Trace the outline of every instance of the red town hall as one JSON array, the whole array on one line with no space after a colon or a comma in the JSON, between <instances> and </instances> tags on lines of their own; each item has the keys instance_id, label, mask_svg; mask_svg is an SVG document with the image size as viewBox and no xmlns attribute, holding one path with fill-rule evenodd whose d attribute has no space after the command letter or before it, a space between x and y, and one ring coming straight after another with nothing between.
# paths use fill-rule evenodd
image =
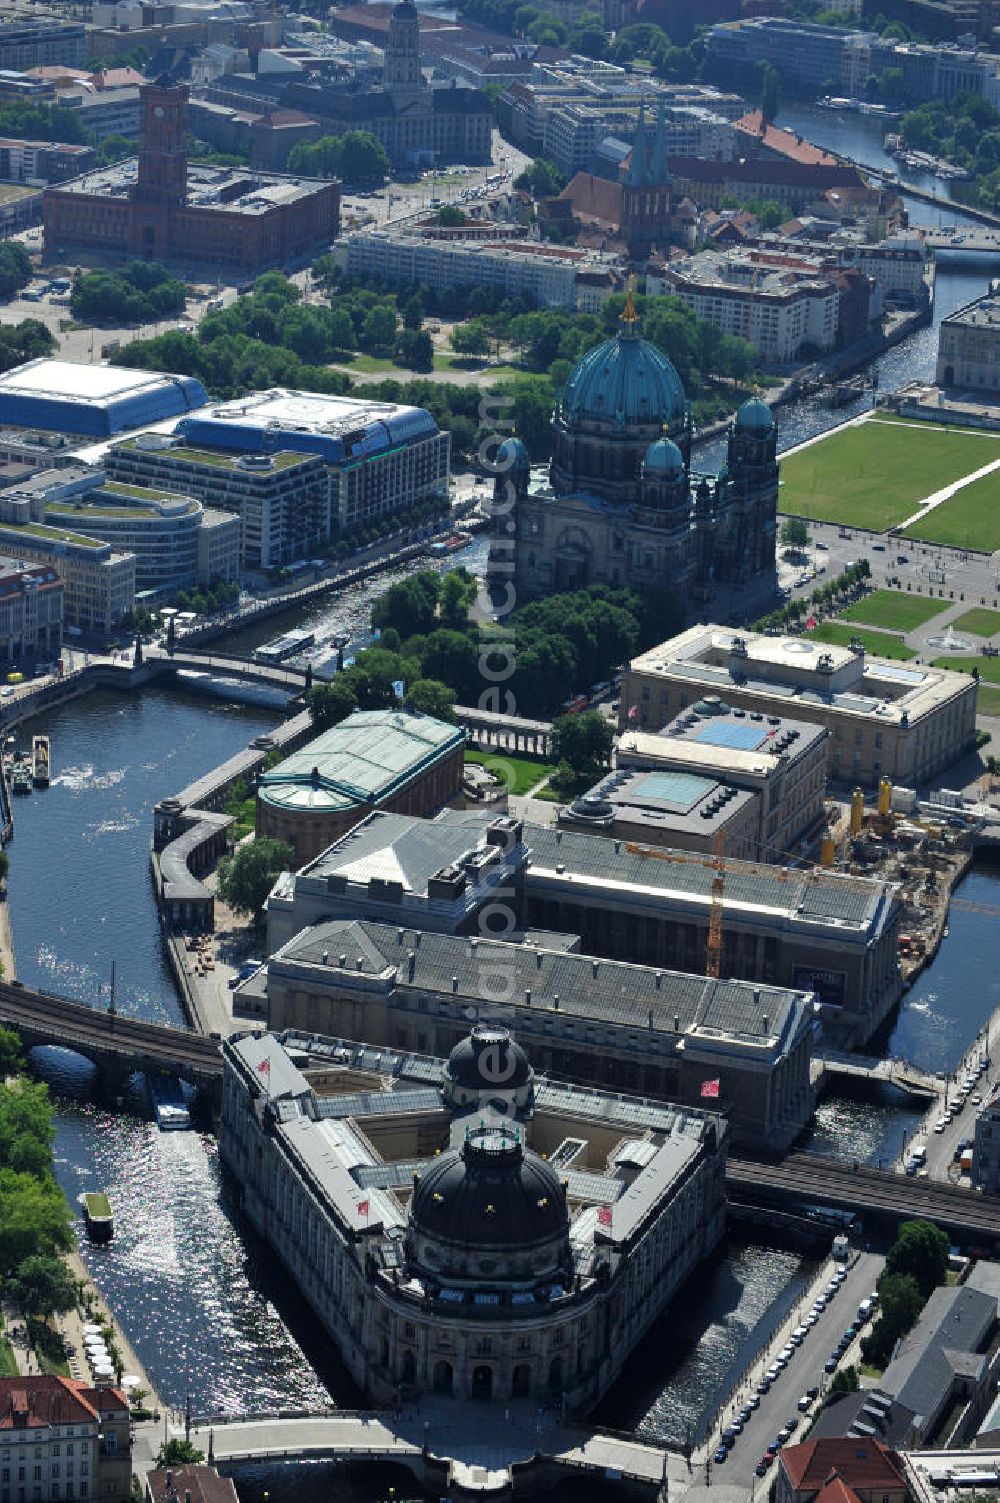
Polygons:
<instances>
[{"instance_id":1,"label":"red town hall","mask_svg":"<svg viewBox=\"0 0 1000 1503\"><path fill-rule=\"evenodd\" d=\"M140 88L140 149L138 157L93 171L46 191L43 201L45 258L52 259L96 253L102 258L130 258L209 265L244 276L309 255L334 240L339 232L339 183L188 163L186 144L188 88L153 84Z\"/></svg>"}]
</instances>

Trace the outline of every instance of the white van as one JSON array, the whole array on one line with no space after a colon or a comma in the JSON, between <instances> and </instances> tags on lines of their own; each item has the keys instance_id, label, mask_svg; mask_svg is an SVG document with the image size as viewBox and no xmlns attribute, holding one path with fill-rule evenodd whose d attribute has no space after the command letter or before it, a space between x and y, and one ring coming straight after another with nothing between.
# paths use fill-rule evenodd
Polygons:
<instances>
[{"instance_id":1,"label":"white van","mask_svg":"<svg viewBox=\"0 0 1000 1503\"><path fill-rule=\"evenodd\" d=\"M839 1234L834 1237L832 1245L832 1256L835 1260L844 1261L848 1258L849 1252L849 1242L847 1236L843 1234Z\"/></svg>"}]
</instances>

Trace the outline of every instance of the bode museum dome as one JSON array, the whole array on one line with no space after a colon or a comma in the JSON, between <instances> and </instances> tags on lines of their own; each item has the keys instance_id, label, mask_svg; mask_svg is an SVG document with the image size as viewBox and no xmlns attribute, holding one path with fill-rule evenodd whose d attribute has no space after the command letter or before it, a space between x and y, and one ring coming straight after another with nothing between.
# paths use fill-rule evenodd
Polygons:
<instances>
[{"instance_id":1,"label":"bode museum dome","mask_svg":"<svg viewBox=\"0 0 1000 1503\"><path fill-rule=\"evenodd\" d=\"M536 1078L524 1050L506 1028L480 1023L441 1060L397 1050L294 1033L235 1036L225 1044L220 1153L239 1183L243 1211L291 1273L357 1384L374 1404L397 1404L425 1393L495 1403L559 1404L566 1413L589 1411L620 1375L630 1353L725 1232L725 1119L712 1113Z\"/></svg>"},{"instance_id":2,"label":"bode museum dome","mask_svg":"<svg viewBox=\"0 0 1000 1503\"><path fill-rule=\"evenodd\" d=\"M729 427L727 463L717 476L693 472L691 410L676 368L658 347L641 337L630 293L617 334L584 354L569 376L552 417L552 456L547 472L534 471L522 441L508 438L498 449L488 575L501 588L512 578L519 599L584 588L591 585L671 587L681 617L748 618L771 606L776 594L775 550L778 473L775 424L769 408L757 397L744 402Z\"/></svg>"}]
</instances>

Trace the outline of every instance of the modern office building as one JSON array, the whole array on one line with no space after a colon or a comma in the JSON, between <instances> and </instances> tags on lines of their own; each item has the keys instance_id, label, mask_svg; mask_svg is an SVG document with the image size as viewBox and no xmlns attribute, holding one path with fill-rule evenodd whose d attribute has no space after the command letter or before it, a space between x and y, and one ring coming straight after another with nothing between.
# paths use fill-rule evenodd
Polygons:
<instances>
[{"instance_id":1,"label":"modern office building","mask_svg":"<svg viewBox=\"0 0 1000 1503\"><path fill-rule=\"evenodd\" d=\"M136 582L136 560L132 554L113 551L110 544L75 531L33 523L25 525L0 521L0 552L36 564L52 565L63 584L63 625L96 632L112 630L129 616L134 607ZM0 499L0 516L4 510Z\"/></svg>"},{"instance_id":2,"label":"modern office building","mask_svg":"<svg viewBox=\"0 0 1000 1503\"><path fill-rule=\"evenodd\" d=\"M288 264L328 246L336 238L339 222L339 187L338 183L188 164L186 137L188 89L150 84L140 88L140 156L97 170L46 191L43 206L46 256L53 260L93 251L103 256L124 256L214 266L239 276L251 276L268 266Z\"/></svg>"},{"instance_id":3,"label":"modern office building","mask_svg":"<svg viewBox=\"0 0 1000 1503\"><path fill-rule=\"evenodd\" d=\"M95 153L90 145L16 139L0 137L0 181L35 184L61 181L78 174L91 165Z\"/></svg>"},{"instance_id":4,"label":"modern office building","mask_svg":"<svg viewBox=\"0 0 1000 1503\"><path fill-rule=\"evenodd\" d=\"M282 876L267 902L269 950L277 949L299 931L326 918L365 919L431 932L505 934L536 929L590 955L699 976L703 987L713 904L721 916L720 975L758 985L815 993L826 1037L841 1043L870 1038L901 994L897 953L902 907L894 884L823 871L726 860L721 894L717 894L717 864L706 857L551 827L492 821L480 813L447 809L430 822L377 812L301 872ZM504 912L497 912L492 882L480 878L496 866L506 868ZM392 888L384 898L381 882L369 889L369 876L391 878Z\"/></svg>"},{"instance_id":5,"label":"modern office building","mask_svg":"<svg viewBox=\"0 0 1000 1503\"><path fill-rule=\"evenodd\" d=\"M93 1386L78 1380L50 1375L0 1377L0 1489L12 1500L31 1499L41 1503L75 1500L79 1503L100 1499L112 1503L127 1503L132 1491L130 1408L127 1394L115 1387Z\"/></svg>"},{"instance_id":6,"label":"modern office building","mask_svg":"<svg viewBox=\"0 0 1000 1503\"><path fill-rule=\"evenodd\" d=\"M775 550L778 471L775 424L769 408L756 397L742 404L728 433L728 463L712 483L706 477L691 483L691 413L678 372L660 349L640 337L630 296L617 335L584 353L563 387L553 418L553 451L547 477L533 475L526 449L520 439L508 438L498 453L487 578L500 592L514 588L519 600L596 585L669 589L681 619L697 618L713 610L752 615L772 604L776 591Z\"/></svg>"},{"instance_id":7,"label":"modern office building","mask_svg":"<svg viewBox=\"0 0 1000 1503\"><path fill-rule=\"evenodd\" d=\"M23 15L12 19L5 19L0 32L0 69L18 71L51 64L83 65L87 59L86 29L82 22L58 20L51 17L30 18Z\"/></svg>"},{"instance_id":8,"label":"modern office building","mask_svg":"<svg viewBox=\"0 0 1000 1503\"><path fill-rule=\"evenodd\" d=\"M625 728L616 751L616 767L597 786L558 814L560 826L658 845L747 859L784 862L800 838L817 833L824 811L829 731L815 724L779 716L752 715L723 703L717 696L706 696L656 734Z\"/></svg>"},{"instance_id":9,"label":"modern office building","mask_svg":"<svg viewBox=\"0 0 1000 1503\"><path fill-rule=\"evenodd\" d=\"M0 429L31 429L98 439L106 438L200 408L210 400L201 382L192 377L98 365L83 364L43 357L0 373Z\"/></svg>"},{"instance_id":10,"label":"modern office building","mask_svg":"<svg viewBox=\"0 0 1000 1503\"><path fill-rule=\"evenodd\" d=\"M215 405L176 425L174 433L185 448L239 456L319 455L329 472L331 529L343 533L387 519L431 500L447 509L451 440L426 409L357 396L343 397L278 388ZM286 462L271 479L270 471L245 466L228 470L226 483L249 493L251 487L268 491L306 478L312 495L312 471L291 471ZM321 495L307 503L322 509ZM129 453L128 464L139 462Z\"/></svg>"},{"instance_id":11,"label":"modern office building","mask_svg":"<svg viewBox=\"0 0 1000 1503\"><path fill-rule=\"evenodd\" d=\"M347 719L321 734L257 779L256 835L289 843L299 866L311 860L376 808L414 815L431 815L460 794L466 735L464 729L410 710L355 710Z\"/></svg>"},{"instance_id":12,"label":"modern office building","mask_svg":"<svg viewBox=\"0 0 1000 1503\"><path fill-rule=\"evenodd\" d=\"M194 496L218 509L236 514L239 562L244 569L269 569L317 553L331 537L331 477L320 456L285 450L234 454L225 450L201 448L181 437L158 433L140 434L108 449L104 462L107 473L121 484L153 486Z\"/></svg>"},{"instance_id":13,"label":"modern office building","mask_svg":"<svg viewBox=\"0 0 1000 1503\"><path fill-rule=\"evenodd\" d=\"M989 293L956 310L942 320L939 329L937 362L935 379L938 386L983 393L995 399L1000 386L1000 294L992 289Z\"/></svg>"},{"instance_id":14,"label":"modern office building","mask_svg":"<svg viewBox=\"0 0 1000 1503\"><path fill-rule=\"evenodd\" d=\"M529 1055L503 1028L473 1029L444 1061L297 1035L245 1037L226 1042L219 1153L238 1183L242 1211L292 1277L368 1402L396 1406L426 1394L496 1405L499 1416L517 1400L579 1413L591 1409L619 1375L637 1344L724 1235L726 1124L718 1116L536 1078Z\"/></svg>"},{"instance_id":15,"label":"modern office building","mask_svg":"<svg viewBox=\"0 0 1000 1503\"><path fill-rule=\"evenodd\" d=\"M0 556L0 663L14 664L23 658L57 656L62 640L64 585L51 563L31 564L19 558Z\"/></svg>"},{"instance_id":16,"label":"modern office building","mask_svg":"<svg viewBox=\"0 0 1000 1503\"><path fill-rule=\"evenodd\" d=\"M793 712L796 718L828 727L828 774L833 781L875 786L883 776L907 786L922 785L968 750L974 739L977 685L970 676L927 666L868 657L862 649L832 646L801 637L782 638L706 625L693 627L634 659L623 676L620 725L655 731L708 695L719 695L729 705L766 716Z\"/></svg>"}]
</instances>

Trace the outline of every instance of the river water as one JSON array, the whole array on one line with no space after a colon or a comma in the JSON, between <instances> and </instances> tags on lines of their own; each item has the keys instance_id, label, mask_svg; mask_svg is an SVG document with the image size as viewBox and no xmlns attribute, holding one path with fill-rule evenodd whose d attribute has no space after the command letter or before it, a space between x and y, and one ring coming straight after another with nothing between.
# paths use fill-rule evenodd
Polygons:
<instances>
[{"instance_id":1,"label":"river water","mask_svg":"<svg viewBox=\"0 0 1000 1503\"><path fill-rule=\"evenodd\" d=\"M195 1133L161 1135L150 1121L138 1078L132 1083L123 1111L112 1114L90 1100L91 1068L63 1050L37 1052L38 1068L58 1091L56 1171L71 1201L85 1188L108 1188L118 1216L115 1241L101 1250L81 1239L82 1254L167 1403L180 1409L189 1394L195 1412L269 1410L355 1400L289 1282L233 1222L212 1140ZM19 974L25 982L106 1007L113 962L119 1009L164 1022L180 1022L180 1010L163 951L148 869L152 806L245 745L275 722L273 714L156 688L134 697L102 692L55 710L24 730L50 734L55 774L51 789L16 803L10 898ZM629 1382L608 1400L608 1419L676 1443L697 1434L701 1417L739 1374L751 1352L797 1299L811 1268L792 1253L734 1242L670 1321L650 1336L630 1366ZM941 953L903 1003L889 1048L931 1069L950 1069L1000 1000L1000 983L990 945L992 915L1000 906L1000 875L976 871L962 885L961 898L978 906L956 908ZM832 1098L820 1107L810 1147L872 1161L895 1153L918 1115L888 1095L879 1105ZM372 603L396 574L265 623L226 644L243 652L292 625L309 624L318 635L364 631ZM817 111L815 122L787 110L783 120L857 157L875 122ZM927 330L880 361L883 388L931 372L936 331ZM843 418L807 401L781 412L782 448ZM987 273L964 268L939 274L937 317L984 289ZM401 1479L357 1472L336 1484L347 1503L367 1503ZM331 1469L322 1465L297 1472L294 1493L305 1503L330 1496ZM242 1497L255 1503L275 1487L278 1474L262 1468L240 1484ZM447 563L481 569L487 543L483 537ZM722 446L704 446L698 459L717 464Z\"/></svg>"}]
</instances>

